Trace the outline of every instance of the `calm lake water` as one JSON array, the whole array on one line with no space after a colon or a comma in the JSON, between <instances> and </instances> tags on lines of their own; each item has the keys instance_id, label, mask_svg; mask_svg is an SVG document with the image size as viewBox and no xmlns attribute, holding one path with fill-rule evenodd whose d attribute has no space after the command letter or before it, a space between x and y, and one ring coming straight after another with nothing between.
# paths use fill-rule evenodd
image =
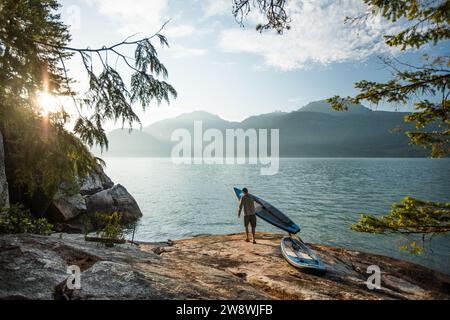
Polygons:
<instances>
[{"instance_id":1,"label":"calm lake water","mask_svg":"<svg viewBox=\"0 0 450 320\"><path fill-rule=\"evenodd\" d=\"M401 200L408 195L430 200L450 202L450 159L327 159L295 158L281 159L279 173L272 176L260 176L260 167L256 165L176 165L170 159L156 158L106 158L106 171L115 183L123 184L136 199L144 215L138 225L135 238L144 241L159 241L184 238L204 234L223 234L243 231L242 221L237 219L237 202L232 190L233 186L248 187L250 192L263 198L284 212L302 228L300 235L305 241L339 246L387 255L416 262L439 270L450 274L450 235L436 235L424 254L417 256L398 251L405 239L401 237L360 233L350 230L350 226L357 220L360 212L377 213L388 213L392 203ZM259 219L257 231L281 231Z\"/></svg>"}]
</instances>

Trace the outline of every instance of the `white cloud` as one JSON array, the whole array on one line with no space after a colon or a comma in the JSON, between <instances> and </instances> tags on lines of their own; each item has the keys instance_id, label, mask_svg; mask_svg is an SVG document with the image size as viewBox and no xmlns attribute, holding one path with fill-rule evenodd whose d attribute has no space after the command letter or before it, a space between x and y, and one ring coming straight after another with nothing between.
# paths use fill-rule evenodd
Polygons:
<instances>
[{"instance_id":1,"label":"white cloud","mask_svg":"<svg viewBox=\"0 0 450 320\"><path fill-rule=\"evenodd\" d=\"M185 24L181 25L171 26L169 25L164 32L164 35L170 38L177 37L183 37L188 36L193 34L197 31L193 26Z\"/></svg>"},{"instance_id":2,"label":"white cloud","mask_svg":"<svg viewBox=\"0 0 450 320\"><path fill-rule=\"evenodd\" d=\"M158 31L162 26L166 22L170 19L179 20L179 16L173 13L169 13L169 0L131 0L124 3L123 0L84 0L90 5L96 8L99 13L112 19L118 26L118 32L123 36L129 36L134 34L149 35ZM177 38L188 37L197 34L204 34L205 30L200 30L190 24L174 24L173 20L171 20L161 33L168 37L171 44L169 52L174 58L181 58L195 56L200 56L206 54L206 50L198 48L192 48L178 44L174 45L170 38Z\"/></svg>"},{"instance_id":3,"label":"white cloud","mask_svg":"<svg viewBox=\"0 0 450 320\"><path fill-rule=\"evenodd\" d=\"M169 21L162 33L167 36L172 38L179 37L185 37L200 32L192 24L174 24L174 20L180 20L179 14L169 13L170 9L169 0L132 0L125 3L121 0L85 0L87 4L96 8L99 13L112 19L119 25L118 31L124 36L128 36L136 33L140 33L146 35L153 33L159 30L165 22Z\"/></svg>"},{"instance_id":4,"label":"white cloud","mask_svg":"<svg viewBox=\"0 0 450 320\"><path fill-rule=\"evenodd\" d=\"M175 58L182 58L189 57L202 56L206 54L207 52L205 49L188 47L178 44L174 45L171 45L169 49L169 53Z\"/></svg>"},{"instance_id":5,"label":"white cloud","mask_svg":"<svg viewBox=\"0 0 450 320\"><path fill-rule=\"evenodd\" d=\"M253 27L261 18L256 14L252 14L246 23L250 28L246 30L238 27L221 32L220 47L227 52L241 52L257 54L263 57L265 67L270 66L285 70L303 69L314 63L325 65L335 62L354 61L361 61L373 54L393 51L384 44L383 35L392 31L392 24L380 18L372 18L358 24L344 24L344 19L347 15L351 17L358 16L368 8L359 0L343 0L339 1L325 0L290 1L288 9L292 22L291 29L280 36L274 33L257 33Z\"/></svg>"},{"instance_id":6,"label":"white cloud","mask_svg":"<svg viewBox=\"0 0 450 320\"><path fill-rule=\"evenodd\" d=\"M209 17L217 15L230 14L231 16L232 8L232 1L230 0L201 0L205 17Z\"/></svg>"},{"instance_id":7,"label":"white cloud","mask_svg":"<svg viewBox=\"0 0 450 320\"><path fill-rule=\"evenodd\" d=\"M124 36L128 36L135 33L151 34L160 29L164 22L168 20L167 12L169 7L169 0L134 0L125 2L122 0L84 0L90 5L96 7L99 13L109 17L117 22L120 27L118 31Z\"/></svg>"}]
</instances>

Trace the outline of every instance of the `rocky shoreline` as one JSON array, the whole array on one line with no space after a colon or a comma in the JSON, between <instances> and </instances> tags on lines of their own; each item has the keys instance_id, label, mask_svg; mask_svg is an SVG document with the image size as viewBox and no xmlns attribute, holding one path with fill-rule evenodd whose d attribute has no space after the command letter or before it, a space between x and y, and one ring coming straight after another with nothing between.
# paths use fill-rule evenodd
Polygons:
<instances>
[{"instance_id":1,"label":"rocky shoreline","mask_svg":"<svg viewBox=\"0 0 450 320\"><path fill-rule=\"evenodd\" d=\"M78 234L55 234L49 237L28 234L0 235L0 299L339 299L450 299L450 276L412 263L383 256L316 244L311 245L327 267L327 272L319 274L303 272L292 267L283 259L279 248L280 234L259 233L257 245L242 241L242 234L195 237L191 239L154 243L125 244L107 248L100 244L85 241L83 236ZM81 290L69 290L66 285L68 265L78 265L81 270ZM368 265L377 264L381 270L381 289L369 290L366 285Z\"/></svg>"},{"instance_id":2,"label":"rocky shoreline","mask_svg":"<svg viewBox=\"0 0 450 320\"><path fill-rule=\"evenodd\" d=\"M102 167L98 165L97 171L93 173L81 180L78 180L76 188L65 183L61 183L56 193L50 199L45 195L38 192L33 197L29 198L25 197L26 206L30 208L31 212L47 219L54 227L55 231L73 233L85 233L103 228L102 221L97 217L97 213L108 214L115 212L121 212L121 224L126 225L137 220L142 217L142 213L136 201L126 188L120 184L116 184L107 176ZM12 204L18 202L13 200L26 195L14 189L10 190L10 185L7 180L7 175L8 169L5 164L5 151L2 134L0 131L0 214Z\"/></svg>"},{"instance_id":3,"label":"rocky shoreline","mask_svg":"<svg viewBox=\"0 0 450 320\"><path fill-rule=\"evenodd\" d=\"M142 217L142 213L134 197L129 193L125 187L120 184L115 184L104 172L100 165L97 173L92 174L79 183L80 187L75 193L65 190L64 183L60 188L52 200L50 206L46 211L46 216L50 222L54 225L55 230L59 232L78 233L86 233L103 227L96 213L101 213L110 214L116 211L121 213L121 224L126 225L137 220Z\"/></svg>"},{"instance_id":4,"label":"rocky shoreline","mask_svg":"<svg viewBox=\"0 0 450 320\"><path fill-rule=\"evenodd\" d=\"M142 214L135 200L122 185L113 183L100 167L96 173L79 182L79 188L74 192L62 184L54 197L43 202L48 204L42 210L45 216L59 233L48 236L25 234L0 235L0 299L236 299L450 299L450 276L415 264L383 256L322 245L311 245L325 264L328 271L320 274L303 272L292 267L283 259L280 250L281 234L258 233L258 244L245 243L241 234L196 237L191 239L155 243L123 244L107 247L99 243L85 241L84 233L100 228L97 212L110 214L118 210L122 215L122 225L137 220ZM11 198L4 162L4 149L0 132L0 208L8 208ZM366 268L371 265L378 265L381 270L381 289L369 290L365 282L369 275ZM77 265L81 271L81 290L72 290L67 287L67 267Z\"/></svg>"}]
</instances>

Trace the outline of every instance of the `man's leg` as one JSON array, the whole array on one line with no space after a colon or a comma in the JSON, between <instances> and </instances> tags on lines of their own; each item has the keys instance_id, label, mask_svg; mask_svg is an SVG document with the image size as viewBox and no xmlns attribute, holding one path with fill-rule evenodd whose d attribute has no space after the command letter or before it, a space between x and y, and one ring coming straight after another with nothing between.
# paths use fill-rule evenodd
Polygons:
<instances>
[{"instance_id":1,"label":"man's leg","mask_svg":"<svg viewBox=\"0 0 450 320\"><path fill-rule=\"evenodd\" d=\"M248 228L249 220L247 216L244 216L244 220L245 232L245 241L247 241L248 243L249 239Z\"/></svg>"},{"instance_id":2,"label":"man's leg","mask_svg":"<svg viewBox=\"0 0 450 320\"><path fill-rule=\"evenodd\" d=\"M253 243L256 244L255 232L256 226L256 216L253 216L252 219L251 228L252 226L252 235Z\"/></svg>"},{"instance_id":3,"label":"man's leg","mask_svg":"<svg viewBox=\"0 0 450 320\"><path fill-rule=\"evenodd\" d=\"M252 226L252 235L253 243L256 243L255 238L255 233L256 221L256 217L254 216L249 216L248 219L248 223L249 221L251 228Z\"/></svg>"}]
</instances>

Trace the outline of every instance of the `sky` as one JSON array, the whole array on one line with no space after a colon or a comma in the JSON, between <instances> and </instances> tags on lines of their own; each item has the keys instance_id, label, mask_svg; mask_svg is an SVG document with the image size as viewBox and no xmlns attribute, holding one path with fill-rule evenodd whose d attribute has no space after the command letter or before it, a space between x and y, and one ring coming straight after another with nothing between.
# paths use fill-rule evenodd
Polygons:
<instances>
[{"instance_id":1,"label":"sky","mask_svg":"<svg viewBox=\"0 0 450 320\"><path fill-rule=\"evenodd\" d=\"M83 48L107 46L121 41L132 34L137 39L156 33L167 20L169 22L161 33L168 37L170 48L161 48L156 44L160 59L169 71L168 82L174 86L178 93L178 98L169 104L163 103L159 106L153 103L143 112L140 106L135 106L144 126L159 120L196 110L204 110L228 120L240 121L252 115L267 113L275 111L294 111L310 102L324 99L337 94L343 96L355 94L354 82L363 79L377 81L387 80L392 75L379 58L393 56L408 62L417 62L424 53L434 54L449 50L448 46L427 46L419 51L413 50L402 52L386 46L383 41L383 35L394 32L401 27L401 23L394 25L378 17L356 24L344 24L344 18L357 16L368 10L361 0L290 0L287 9L291 19L291 29L280 36L273 32L258 33L254 27L263 19L256 10L246 18L244 28L238 24L232 14L232 0L61 0L62 7L60 11L64 22L69 25L72 36L71 46ZM78 55L68 63L69 75L78 81L77 90L82 93L87 79ZM407 111L411 110L411 106L386 105L368 106L374 109ZM127 78L131 72L119 62L116 68ZM109 130L122 125L109 123L105 128ZM132 56L133 52L125 48L123 52Z\"/></svg>"}]
</instances>

